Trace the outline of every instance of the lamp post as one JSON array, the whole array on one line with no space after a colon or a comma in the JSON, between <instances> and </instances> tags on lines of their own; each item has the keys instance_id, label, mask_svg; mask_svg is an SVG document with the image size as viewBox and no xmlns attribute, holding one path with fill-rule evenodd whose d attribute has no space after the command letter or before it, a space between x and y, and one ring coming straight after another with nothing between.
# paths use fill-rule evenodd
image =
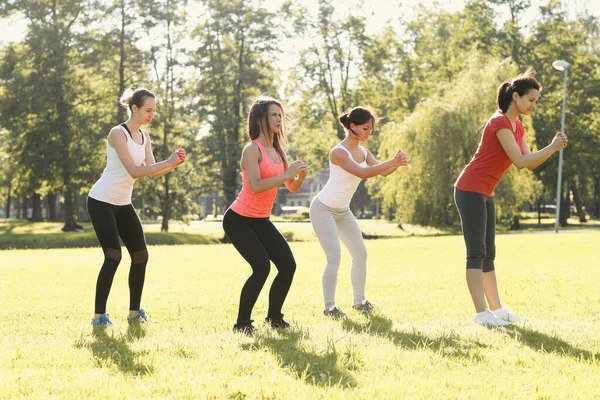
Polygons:
<instances>
[{"instance_id":1,"label":"lamp post","mask_svg":"<svg viewBox=\"0 0 600 400\"><path fill-rule=\"evenodd\" d=\"M567 71L570 65L569 63L563 60L557 60L552 63L553 68L559 71L564 71L564 82L563 101L562 105L561 128L561 132L565 133L564 132L565 118L566 106L567 84ZM562 193L561 186L562 175L563 153L563 148L559 152L559 159L557 179L556 213L555 231L557 234L559 227L560 209L561 197Z\"/></svg>"}]
</instances>

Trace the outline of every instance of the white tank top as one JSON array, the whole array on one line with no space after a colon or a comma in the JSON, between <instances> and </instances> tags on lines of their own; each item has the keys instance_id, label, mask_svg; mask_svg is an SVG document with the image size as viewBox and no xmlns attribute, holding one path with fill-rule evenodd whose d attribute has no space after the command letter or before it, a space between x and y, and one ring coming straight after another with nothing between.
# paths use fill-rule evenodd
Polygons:
<instances>
[{"instance_id":1,"label":"white tank top","mask_svg":"<svg viewBox=\"0 0 600 400\"><path fill-rule=\"evenodd\" d=\"M349 207L350 202L358 186L363 179L348 172L338 165L332 163L330 154L329 159L330 177L326 184L316 197L325 205L332 208L345 208ZM332 151L339 148L344 150L349 155L350 159L361 167L366 167L367 150L363 146L359 146L365 156L365 160L357 164L349 150L340 143L333 148Z\"/></svg>"},{"instance_id":2,"label":"white tank top","mask_svg":"<svg viewBox=\"0 0 600 400\"><path fill-rule=\"evenodd\" d=\"M90 190L89 195L93 199L115 205L126 205L131 204L133 185L136 179L131 177L122 163L115 149L109 143L107 138L106 144L107 160L106 166L100 178ZM125 135L129 152L136 166L141 166L145 160L145 148L146 142L145 135L142 133L142 144L136 143L123 125L118 125Z\"/></svg>"}]
</instances>

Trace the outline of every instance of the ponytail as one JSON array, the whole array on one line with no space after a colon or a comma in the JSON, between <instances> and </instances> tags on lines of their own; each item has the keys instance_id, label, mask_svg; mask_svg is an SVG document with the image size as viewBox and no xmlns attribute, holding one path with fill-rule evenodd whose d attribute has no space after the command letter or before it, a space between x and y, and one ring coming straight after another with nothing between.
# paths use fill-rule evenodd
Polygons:
<instances>
[{"instance_id":1,"label":"ponytail","mask_svg":"<svg viewBox=\"0 0 600 400\"><path fill-rule=\"evenodd\" d=\"M503 82L498 89L497 100L497 108L501 110L502 112L506 113L510 104L512 98L511 84L507 82Z\"/></svg>"}]
</instances>

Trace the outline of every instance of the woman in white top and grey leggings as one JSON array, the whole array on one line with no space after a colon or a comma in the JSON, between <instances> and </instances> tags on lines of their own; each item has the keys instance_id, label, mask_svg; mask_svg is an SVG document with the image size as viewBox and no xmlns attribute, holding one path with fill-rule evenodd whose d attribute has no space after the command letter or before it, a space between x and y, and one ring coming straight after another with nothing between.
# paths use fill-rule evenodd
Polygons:
<instances>
[{"instance_id":1,"label":"woman in white top and grey leggings","mask_svg":"<svg viewBox=\"0 0 600 400\"><path fill-rule=\"evenodd\" d=\"M94 316L92 326L104 328L113 325L106 310L107 300L117 268L121 260L121 239L131 256L131 266L129 274L130 301L128 323L141 323L146 321L146 315L140 305L148 256L145 238L141 223L131 202L133 186L136 179L145 176L158 177L167 173L185 161L186 154L182 148L174 152L169 159L159 162L155 161L148 132L140 128L152 121L156 108L156 95L145 89L137 89L136 91L126 90L121 99L121 105L127 108L129 119L124 123L111 129L106 141L107 164L100 178L90 190L87 202L87 207L90 218L104 254L104 260L97 279Z\"/></svg>"},{"instance_id":2,"label":"woman in white top and grey leggings","mask_svg":"<svg viewBox=\"0 0 600 400\"><path fill-rule=\"evenodd\" d=\"M339 116L339 120L346 130L346 138L333 148L329 155L330 176L328 182L313 200L310 209L310 217L313 228L326 255L326 265L322 280L325 305L324 315L334 317L342 317L346 315L336 306L335 294L341 255L340 238L352 256L351 277L353 292L353 309L364 312L373 312L373 306L365 297L367 252L359 226L348 206L361 180L378 175L386 176L394 172L399 166L408 165L409 158L402 150L398 151L392 159L381 163L376 160L369 150L359 144L367 141L373 131L375 117L368 109L357 107Z\"/></svg>"}]
</instances>

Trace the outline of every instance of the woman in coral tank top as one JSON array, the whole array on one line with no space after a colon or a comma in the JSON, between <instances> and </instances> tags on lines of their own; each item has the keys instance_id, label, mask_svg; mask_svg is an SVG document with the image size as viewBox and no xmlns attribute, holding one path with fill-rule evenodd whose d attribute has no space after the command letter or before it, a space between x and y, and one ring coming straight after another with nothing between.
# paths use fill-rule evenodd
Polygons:
<instances>
[{"instance_id":1,"label":"woman in coral tank top","mask_svg":"<svg viewBox=\"0 0 600 400\"><path fill-rule=\"evenodd\" d=\"M461 218L461 222L466 248L466 280L476 310L475 323L491 326L503 326L523 320L501 304L499 296L494 265L495 253L495 229L496 219L494 197L494 190L507 169L513 164L519 169L526 168L531 170L541 164L555 152L565 147L568 141L564 133L557 133L550 145L534 153L531 153L519 115L527 115L534 110L542 87L533 76L532 71L528 71L509 82L505 82L499 87L497 97L497 111L491 116L484 128L481 140L475 155L459 176L455 184L455 202Z\"/></svg>"},{"instance_id":2,"label":"woman in coral tank top","mask_svg":"<svg viewBox=\"0 0 600 400\"><path fill-rule=\"evenodd\" d=\"M243 175L243 186L237 198L226 212L223 219L223 227L227 236L238 251L250 265L253 272L246 282L241 292L238 316L233 330L249 334L255 330L250 315L270 271L270 263L272 260L278 272L273 282L269 295L269 307L266 322L275 328L286 328L290 326L283 318L282 307L292 282L296 266L295 260L288 244L269 219L279 184L284 184L292 193L300 189L307 173L307 167L305 161L297 160L288 164L285 151L287 145L284 109L280 102L270 97L261 96L252 104L247 120L247 131L251 141L243 150L240 163Z\"/></svg>"}]
</instances>

